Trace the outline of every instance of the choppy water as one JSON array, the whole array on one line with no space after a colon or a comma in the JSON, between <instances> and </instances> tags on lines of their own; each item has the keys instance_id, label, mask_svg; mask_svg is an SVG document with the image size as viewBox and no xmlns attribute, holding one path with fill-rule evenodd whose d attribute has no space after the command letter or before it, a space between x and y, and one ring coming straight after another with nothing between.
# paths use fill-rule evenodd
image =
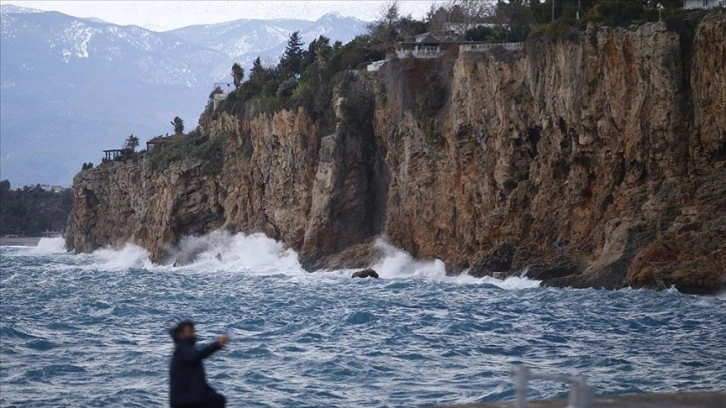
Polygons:
<instances>
[{"instance_id":1,"label":"choppy water","mask_svg":"<svg viewBox=\"0 0 726 408\"><path fill-rule=\"evenodd\" d=\"M65 255L60 240L42 240L38 248L1 247L0 404L4 407L149 407L167 404L167 364L172 345L166 329L185 317L197 321L201 341L227 330L234 342L205 362L210 382L230 399L229 407L404 406L508 400L514 398L513 366L523 363L544 371L586 375L598 394L608 395L643 392L726 389L726 300L722 297L685 296L674 290L660 292L627 290L607 291L538 288L536 282L520 278L505 280L445 277L441 262L424 263L411 260L406 254L387 247L388 256L375 267L383 278L378 280L349 279L349 271L309 274L301 271L296 254L263 237L219 235L188 241L189 246L202 241L212 246L194 264L180 268L152 266L140 248L128 247L120 251L100 250L90 255ZM533 399L566 395L565 385L534 381L530 395Z\"/></svg>"}]
</instances>

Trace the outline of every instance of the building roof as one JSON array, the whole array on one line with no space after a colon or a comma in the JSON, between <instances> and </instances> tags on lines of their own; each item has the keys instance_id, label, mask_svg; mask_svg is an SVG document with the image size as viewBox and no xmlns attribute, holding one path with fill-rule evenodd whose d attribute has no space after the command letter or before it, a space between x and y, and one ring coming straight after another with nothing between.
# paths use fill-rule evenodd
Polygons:
<instances>
[{"instance_id":1,"label":"building roof","mask_svg":"<svg viewBox=\"0 0 726 408\"><path fill-rule=\"evenodd\" d=\"M433 35L429 32L408 38L401 42L400 45L428 45L451 44L456 44L471 43L462 36L447 36L437 37Z\"/></svg>"},{"instance_id":2,"label":"building roof","mask_svg":"<svg viewBox=\"0 0 726 408\"><path fill-rule=\"evenodd\" d=\"M160 136L155 137L146 142L148 144L165 144L174 142L184 137L183 133L182 135Z\"/></svg>"}]
</instances>

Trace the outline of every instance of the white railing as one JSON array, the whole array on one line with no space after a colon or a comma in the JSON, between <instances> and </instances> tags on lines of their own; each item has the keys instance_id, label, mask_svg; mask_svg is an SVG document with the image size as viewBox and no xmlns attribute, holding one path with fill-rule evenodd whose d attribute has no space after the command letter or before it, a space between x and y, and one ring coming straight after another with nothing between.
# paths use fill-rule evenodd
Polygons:
<instances>
[{"instance_id":1,"label":"white railing","mask_svg":"<svg viewBox=\"0 0 726 408\"><path fill-rule=\"evenodd\" d=\"M515 369L514 372L517 376L516 408L526 408L527 399L528 383L530 379L541 379L545 380L569 383L570 385L567 408L591 408L593 405L593 391L586 383L585 378L581 376L571 376L552 374L548 374L535 372L523 365Z\"/></svg>"},{"instance_id":2,"label":"white railing","mask_svg":"<svg viewBox=\"0 0 726 408\"><path fill-rule=\"evenodd\" d=\"M508 43L494 43L472 44L464 44L460 45L460 51L465 52L481 52L489 50L493 48L500 47L509 50L519 50L523 49L523 42L510 42Z\"/></svg>"},{"instance_id":3,"label":"white railing","mask_svg":"<svg viewBox=\"0 0 726 408\"><path fill-rule=\"evenodd\" d=\"M418 58L434 58L439 56L444 52L438 47L423 47L418 49L399 49L396 51L398 58L402 59L411 56Z\"/></svg>"}]
</instances>

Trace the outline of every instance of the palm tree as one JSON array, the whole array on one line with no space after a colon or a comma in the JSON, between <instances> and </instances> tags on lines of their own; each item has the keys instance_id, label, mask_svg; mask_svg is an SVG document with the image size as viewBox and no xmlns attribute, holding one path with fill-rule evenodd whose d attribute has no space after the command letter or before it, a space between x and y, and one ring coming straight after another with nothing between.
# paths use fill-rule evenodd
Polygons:
<instances>
[{"instance_id":1,"label":"palm tree","mask_svg":"<svg viewBox=\"0 0 726 408\"><path fill-rule=\"evenodd\" d=\"M244 70L240 65L239 63L234 63L232 67L232 74L235 86L235 88L239 88L240 85L244 76Z\"/></svg>"},{"instance_id":2,"label":"palm tree","mask_svg":"<svg viewBox=\"0 0 726 408\"><path fill-rule=\"evenodd\" d=\"M176 116L171 123L174 128L175 134L178 135L182 135L184 130L184 123L182 119L180 117Z\"/></svg>"},{"instance_id":3,"label":"palm tree","mask_svg":"<svg viewBox=\"0 0 726 408\"><path fill-rule=\"evenodd\" d=\"M125 146L126 148L131 150L133 152L139 145L139 138L132 134L126 139Z\"/></svg>"}]
</instances>

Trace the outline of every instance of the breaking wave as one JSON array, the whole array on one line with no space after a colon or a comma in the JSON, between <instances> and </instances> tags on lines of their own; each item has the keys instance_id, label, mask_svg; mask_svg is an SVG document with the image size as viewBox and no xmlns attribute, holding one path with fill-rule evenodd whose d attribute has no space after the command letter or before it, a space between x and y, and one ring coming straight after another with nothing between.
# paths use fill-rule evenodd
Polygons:
<instances>
[{"instance_id":1,"label":"breaking wave","mask_svg":"<svg viewBox=\"0 0 726 408\"><path fill-rule=\"evenodd\" d=\"M112 270L131 268L170 270L188 273L244 273L254 275L275 275L304 276L311 275L303 269L297 253L283 244L260 233L248 235L218 230L203 236L184 236L176 246L168 250L169 255L163 264L155 265L150 262L148 252L136 245L128 244L119 249L103 248L90 255L101 269ZM505 289L524 289L538 287L540 282L522 276L497 279L490 277L478 278L465 274L447 277L445 264L441 259L427 260L418 260L406 252L379 238L375 244L379 259L369 266L377 271L381 278L393 280L414 279L463 284L489 284ZM315 273L311 276L327 278L348 278L353 270L335 270Z\"/></svg>"},{"instance_id":2,"label":"breaking wave","mask_svg":"<svg viewBox=\"0 0 726 408\"><path fill-rule=\"evenodd\" d=\"M31 247L30 253L34 255L49 255L62 253L66 252L65 245L65 240L62 238L41 238L36 247Z\"/></svg>"},{"instance_id":3,"label":"breaking wave","mask_svg":"<svg viewBox=\"0 0 726 408\"><path fill-rule=\"evenodd\" d=\"M87 270L96 269L114 271L126 270L130 268L163 271L174 271L184 273L243 273L251 275L286 275L296 277L309 276L313 279L334 279L349 278L354 270L333 270L310 274L304 270L295 251L282 243L259 233L248 235L241 233L233 234L222 229L202 236L184 236L176 246L168 248L168 255L164 262L157 264L151 262L148 251L134 244L126 244L119 248L105 247L88 254L78 255L84 261L81 268ZM522 274L501 279L490 277L477 278L465 273L457 276L447 276L445 263L440 259L420 260L413 257L407 252L392 245L380 237L375 244L378 259L368 266L376 271L381 278L387 280L419 280L457 284L488 284L504 289L526 289L538 287L541 281L529 279ZM35 256L48 256L66 253L63 238L42 238L36 247L28 248L25 253Z\"/></svg>"}]
</instances>

